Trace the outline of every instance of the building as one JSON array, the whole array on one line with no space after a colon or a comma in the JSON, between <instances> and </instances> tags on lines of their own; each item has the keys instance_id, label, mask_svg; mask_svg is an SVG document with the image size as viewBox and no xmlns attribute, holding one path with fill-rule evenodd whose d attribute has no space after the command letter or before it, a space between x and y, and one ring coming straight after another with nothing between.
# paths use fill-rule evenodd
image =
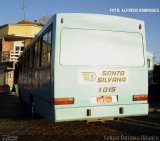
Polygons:
<instances>
[{"instance_id":1,"label":"building","mask_svg":"<svg viewBox=\"0 0 160 141\"><path fill-rule=\"evenodd\" d=\"M42 24L37 24L36 22L32 22L24 20L14 24L7 24L0 26L0 71L1 69L0 74L6 78L3 79L4 78L0 78L4 80L6 81L0 81L0 85L4 85L1 83L7 84L12 88L14 81L14 70L17 59L26 46L31 42L32 38L34 38L36 34L40 31L43 26ZM5 72L5 75L2 75L3 72Z\"/></svg>"}]
</instances>

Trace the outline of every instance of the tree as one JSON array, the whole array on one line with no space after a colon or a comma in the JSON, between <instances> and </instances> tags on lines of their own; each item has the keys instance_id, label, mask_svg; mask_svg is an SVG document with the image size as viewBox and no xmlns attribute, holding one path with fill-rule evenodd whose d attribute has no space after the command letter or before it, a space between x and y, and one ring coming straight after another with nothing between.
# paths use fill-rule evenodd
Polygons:
<instances>
[{"instance_id":1,"label":"tree","mask_svg":"<svg viewBox=\"0 0 160 141\"><path fill-rule=\"evenodd\" d=\"M42 24L46 24L48 21L52 16L53 15L48 16L50 15L46 16L43 16L38 19L37 22Z\"/></svg>"}]
</instances>

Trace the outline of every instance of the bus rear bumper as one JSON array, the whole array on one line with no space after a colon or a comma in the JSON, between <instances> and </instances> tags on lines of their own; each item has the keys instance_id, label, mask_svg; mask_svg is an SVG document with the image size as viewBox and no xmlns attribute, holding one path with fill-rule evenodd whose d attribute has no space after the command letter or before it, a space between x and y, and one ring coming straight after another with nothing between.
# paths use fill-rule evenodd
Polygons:
<instances>
[{"instance_id":1,"label":"bus rear bumper","mask_svg":"<svg viewBox=\"0 0 160 141\"><path fill-rule=\"evenodd\" d=\"M123 105L109 105L105 106L87 107L69 108L60 108L54 109L55 111L55 122L67 121L84 120L90 120L94 119L95 121L97 118L97 121L101 119L108 118L129 117L127 116L137 116L148 115L148 106L149 106L146 102L145 104L141 104Z\"/></svg>"}]
</instances>

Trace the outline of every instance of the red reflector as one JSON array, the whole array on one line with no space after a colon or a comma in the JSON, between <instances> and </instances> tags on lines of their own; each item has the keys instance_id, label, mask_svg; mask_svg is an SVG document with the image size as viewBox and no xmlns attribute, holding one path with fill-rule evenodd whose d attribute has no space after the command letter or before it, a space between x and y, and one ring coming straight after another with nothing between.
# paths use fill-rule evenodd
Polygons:
<instances>
[{"instance_id":1,"label":"red reflector","mask_svg":"<svg viewBox=\"0 0 160 141\"><path fill-rule=\"evenodd\" d=\"M53 104L56 105L61 105L74 104L74 98L56 98L54 99L53 100Z\"/></svg>"},{"instance_id":2,"label":"red reflector","mask_svg":"<svg viewBox=\"0 0 160 141\"><path fill-rule=\"evenodd\" d=\"M3 85L0 85L0 91L3 91Z\"/></svg>"},{"instance_id":3,"label":"red reflector","mask_svg":"<svg viewBox=\"0 0 160 141\"><path fill-rule=\"evenodd\" d=\"M133 95L133 101L144 101L148 100L148 95L146 94L142 95Z\"/></svg>"}]
</instances>

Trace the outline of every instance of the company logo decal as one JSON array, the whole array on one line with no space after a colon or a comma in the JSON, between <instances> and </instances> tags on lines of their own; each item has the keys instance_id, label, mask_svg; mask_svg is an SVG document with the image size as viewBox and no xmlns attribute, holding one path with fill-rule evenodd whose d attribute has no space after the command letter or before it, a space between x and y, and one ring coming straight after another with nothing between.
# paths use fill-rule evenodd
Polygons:
<instances>
[{"instance_id":1,"label":"company logo decal","mask_svg":"<svg viewBox=\"0 0 160 141\"><path fill-rule=\"evenodd\" d=\"M95 81L96 79L96 74L93 72L81 72L83 76L83 79L86 81Z\"/></svg>"},{"instance_id":2,"label":"company logo decal","mask_svg":"<svg viewBox=\"0 0 160 141\"><path fill-rule=\"evenodd\" d=\"M127 83L128 79L128 71L120 70L121 71L117 70L106 70L108 71L94 72L88 71L90 72L85 71L81 71L80 82L81 83L89 83L90 81L90 85L92 83L118 83L116 84L121 83Z\"/></svg>"}]
</instances>

